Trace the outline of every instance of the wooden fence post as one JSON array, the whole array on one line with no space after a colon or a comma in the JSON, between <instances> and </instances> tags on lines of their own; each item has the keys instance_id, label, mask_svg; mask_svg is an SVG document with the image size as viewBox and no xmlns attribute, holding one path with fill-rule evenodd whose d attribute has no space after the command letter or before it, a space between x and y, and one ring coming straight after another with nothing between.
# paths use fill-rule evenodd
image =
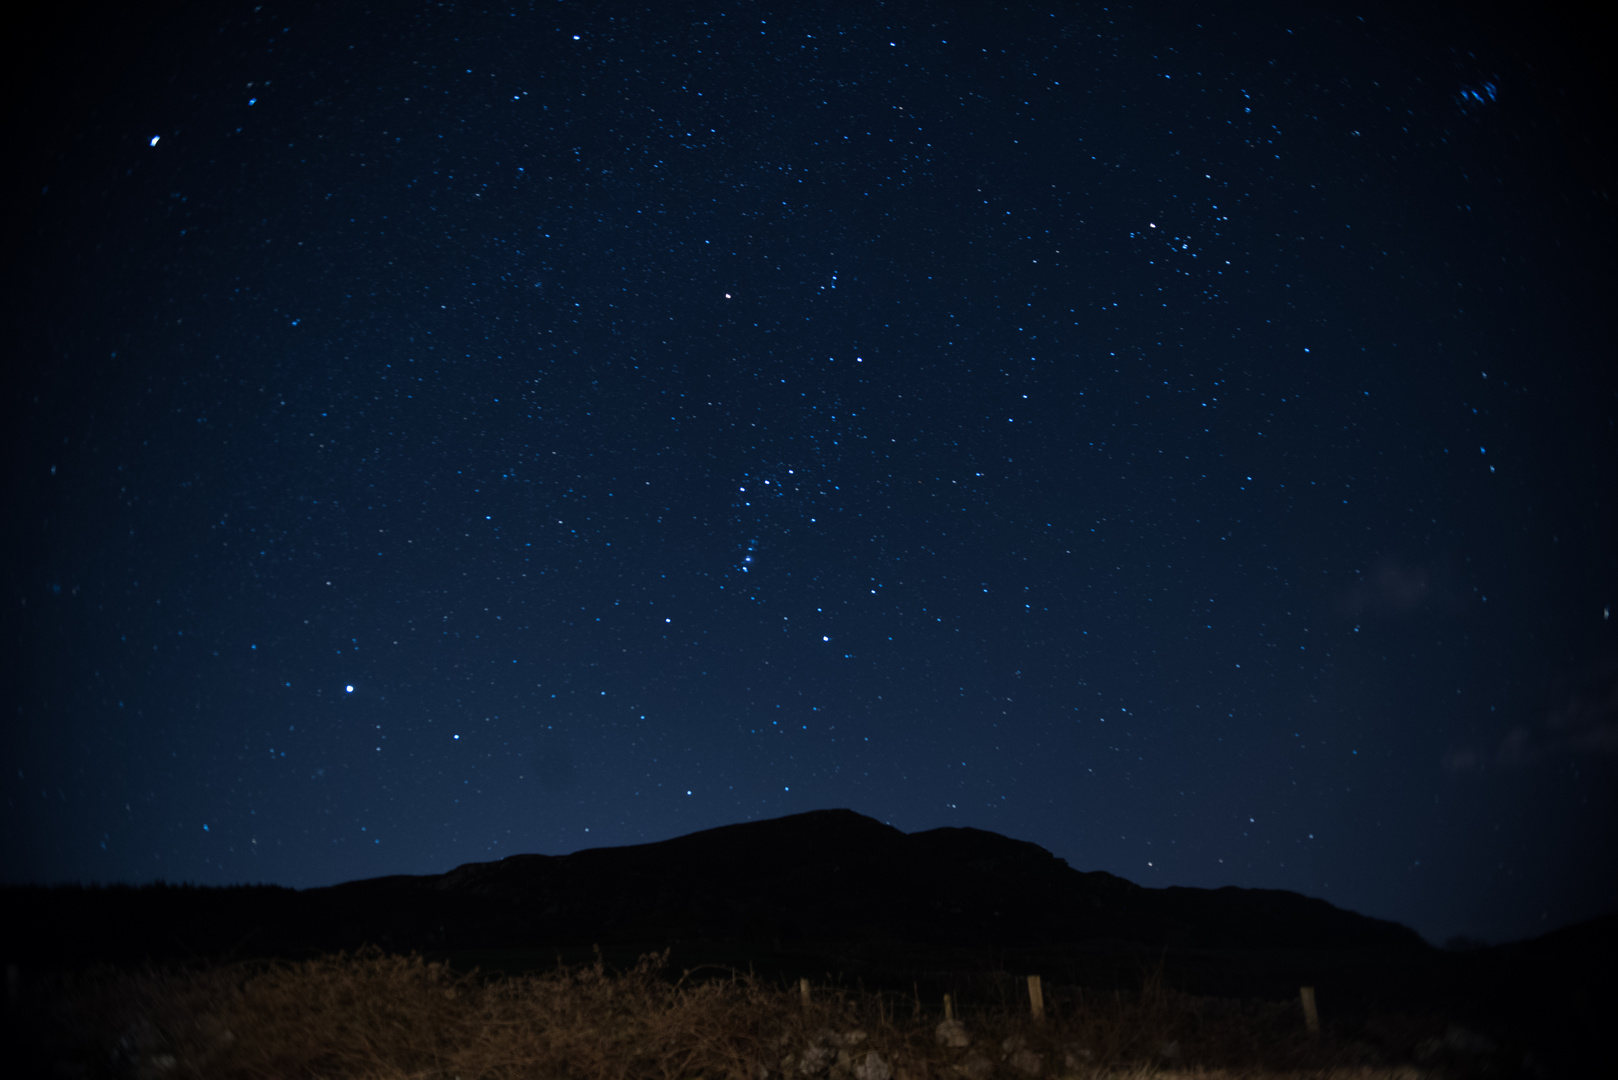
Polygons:
<instances>
[{"instance_id":1,"label":"wooden fence post","mask_svg":"<svg viewBox=\"0 0 1618 1080\"><path fill-rule=\"evenodd\" d=\"M1042 989L1041 976L1037 974L1027 976L1028 989L1032 1018L1037 1022L1042 1022L1044 1018L1044 1005Z\"/></svg>"},{"instance_id":2,"label":"wooden fence post","mask_svg":"<svg viewBox=\"0 0 1618 1080\"><path fill-rule=\"evenodd\" d=\"M1300 999L1304 1015L1307 1031L1311 1036L1318 1035L1320 1029L1315 994L1315 988L1311 986L1301 986L1300 991Z\"/></svg>"},{"instance_id":3,"label":"wooden fence post","mask_svg":"<svg viewBox=\"0 0 1618 1080\"><path fill-rule=\"evenodd\" d=\"M800 992L802 1008L807 1011L810 1006L811 997L809 980L805 976L800 979Z\"/></svg>"},{"instance_id":4,"label":"wooden fence post","mask_svg":"<svg viewBox=\"0 0 1618 1080\"><path fill-rule=\"evenodd\" d=\"M950 994L945 994L943 1000L946 1021L953 1021L955 1018L952 998Z\"/></svg>"}]
</instances>

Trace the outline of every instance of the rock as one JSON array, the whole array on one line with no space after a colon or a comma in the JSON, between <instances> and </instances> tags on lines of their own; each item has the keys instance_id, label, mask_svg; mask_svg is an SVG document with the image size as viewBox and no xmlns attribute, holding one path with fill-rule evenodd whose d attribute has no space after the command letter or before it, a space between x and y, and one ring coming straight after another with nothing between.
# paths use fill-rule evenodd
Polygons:
<instances>
[{"instance_id":1,"label":"rock","mask_svg":"<svg viewBox=\"0 0 1618 1080\"><path fill-rule=\"evenodd\" d=\"M824 1072L835 1064L844 1072L851 1072L855 1067L855 1060L849 1049L866 1040L868 1036L864 1030L856 1029L843 1034L830 1029L821 1029L811 1040L808 1046L795 1058L790 1054L783 1062L783 1070L790 1073L795 1065L796 1072L803 1076L813 1076Z\"/></svg>"},{"instance_id":2,"label":"rock","mask_svg":"<svg viewBox=\"0 0 1618 1080\"><path fill-rule=\"evenodd\" d=\"M935 1039L938 1045L954 1048L963 1048L970 1045L971 1040L962 1022L955 1019L947 1019L940 1022L935 1029Z\"/></svg>"},{"instance_id":3,"label":"rock","mask_svg":"<svg viewBox=\"0 0 1618 1080\"><path fill-rule=\"evenodd\" d=\"M851 1050L868 1037L863 1030L857 1029L849 1032L840 1034L833 1032L826 1033L829 1040L839 1047L837 1054L837 1062L833 1076L846 1078L853 1075L856 1067L855 1052Z\"/></svg>"},{"instance_id":4,"label":"rock","mask_svg":"<svg viewBox=\"0 0 1618 1080\"><path fill-rule=\"evenodd\" d=\"M1026 1037L1016 1033L1003 1041L1001 1046L1003 1059L1016 1071L1030 1077L1036 1076L1041 1072L1043 1064L1040 1055L1028 1048Z\"/></svg>"},{"instance_id":5,"label":"rock","mask_svg":"<svg viewBox=\"0 0 1618 1080\"><path fill-rule=\"evenodd\" d=\"M796 1060L796 1071L803 1076L813 1076L825 1071L835 1059L834 1049L818 1042L810 1044Z\"/></svg>"},{"instance_id":6,"label":"rock","mask_svg":"<svg viewBox=\"0 0 1618 1080\"><path fill-rule=\"evenodd\" d=\"M892 1075L892 1069L877 1051L869 1051L858 1062L852 1070L855 1080L888 1080Z\"/></svg>"}]
</instances>

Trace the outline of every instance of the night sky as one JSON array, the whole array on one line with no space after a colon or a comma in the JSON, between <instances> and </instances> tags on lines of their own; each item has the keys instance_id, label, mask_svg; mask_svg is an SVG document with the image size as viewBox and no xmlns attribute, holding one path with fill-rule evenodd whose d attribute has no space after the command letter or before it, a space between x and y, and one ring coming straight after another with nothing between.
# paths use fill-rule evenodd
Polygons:
<instances>
[{"instance_id":1,"label":"night sky","mask_svg":"<svg viewBox=\"0 0 1618 1080\"><path fill-rule=\"evenodd\" d=\"M531 853L635 843L818 808L848 807L911 831L958 824L993 830L1142 884L1287 888L1415 927L1431 940L1524 938L1611 910L1618 885L1618 381L1614 373L1610 92L1583 27L1370 7L1330 16L1234 5L521 2L514 5L201 3L108 23L72 19L38 42L8 104L25 160L9 180L6 599L3 876L7 882L270 882L300 887Z\"/></svg>"}]
</instances>

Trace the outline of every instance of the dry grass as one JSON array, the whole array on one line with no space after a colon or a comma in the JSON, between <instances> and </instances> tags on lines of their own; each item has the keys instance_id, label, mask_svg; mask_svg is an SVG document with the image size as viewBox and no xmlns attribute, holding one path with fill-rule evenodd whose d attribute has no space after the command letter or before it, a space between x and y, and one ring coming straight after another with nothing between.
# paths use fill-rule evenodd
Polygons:
<instances>
[{"instance_id":1,"label":"dry grass","mask_svg":"<svg viewBox=\"0 0 1618 1080\"><path fill-rule=\"evenodd\" d=\"M1369 1045L1304 1034L1296 1005L1230 1002L1179 996L1148 979L1146 990L1125 995L1047 988L1047 1018L1039 1024L1011 1005L966 1009L961 1020L969 1045L942 1045L938 1013L895 996L816 986L806 1008L796 988L777 988L729 971L703 970L672 978L663 956L647 956L632 970L611 974L600 963L533 976L487 978L422 960L369 950L303 962L139 971L110 969L59 981L35 996L31 1031L51 1046L47 1059L59 1075L87 1077L327 1078L337 1080L952 1080L1158 1077L1212 1080L1257 1076L1346 1080L1415 1080L1424 1073L1380 1058Z\"/></svg>"}]
</instances>

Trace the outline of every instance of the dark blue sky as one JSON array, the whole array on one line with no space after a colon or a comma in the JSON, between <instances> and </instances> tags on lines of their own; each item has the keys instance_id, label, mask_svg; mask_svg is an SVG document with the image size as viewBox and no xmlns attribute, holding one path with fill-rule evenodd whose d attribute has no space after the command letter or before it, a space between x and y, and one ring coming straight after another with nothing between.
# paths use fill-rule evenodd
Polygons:
<instances>
[{"instance_id":1,"label":"dark blue sky","mask_svg":"<svg viewBox=\"0 0 1618 1080\"><path fill-rule=\"evenodd\" d=\"M1606 911L1617 893L1618 661L1611 279L1610 120L1572 29L1380 10L1330 16L1150 5L522 4L508 5L187 4L143 22L65 30L12 105L29 137L7 311L23 361L8 379L10 703L3 744L5 880L319 884L502 857L655 840L726 823L844 805L912 831L950 824L992 829L1144 884L1289 888L1445 937L1522 938Z\"/></svg>"}]
</instances>

